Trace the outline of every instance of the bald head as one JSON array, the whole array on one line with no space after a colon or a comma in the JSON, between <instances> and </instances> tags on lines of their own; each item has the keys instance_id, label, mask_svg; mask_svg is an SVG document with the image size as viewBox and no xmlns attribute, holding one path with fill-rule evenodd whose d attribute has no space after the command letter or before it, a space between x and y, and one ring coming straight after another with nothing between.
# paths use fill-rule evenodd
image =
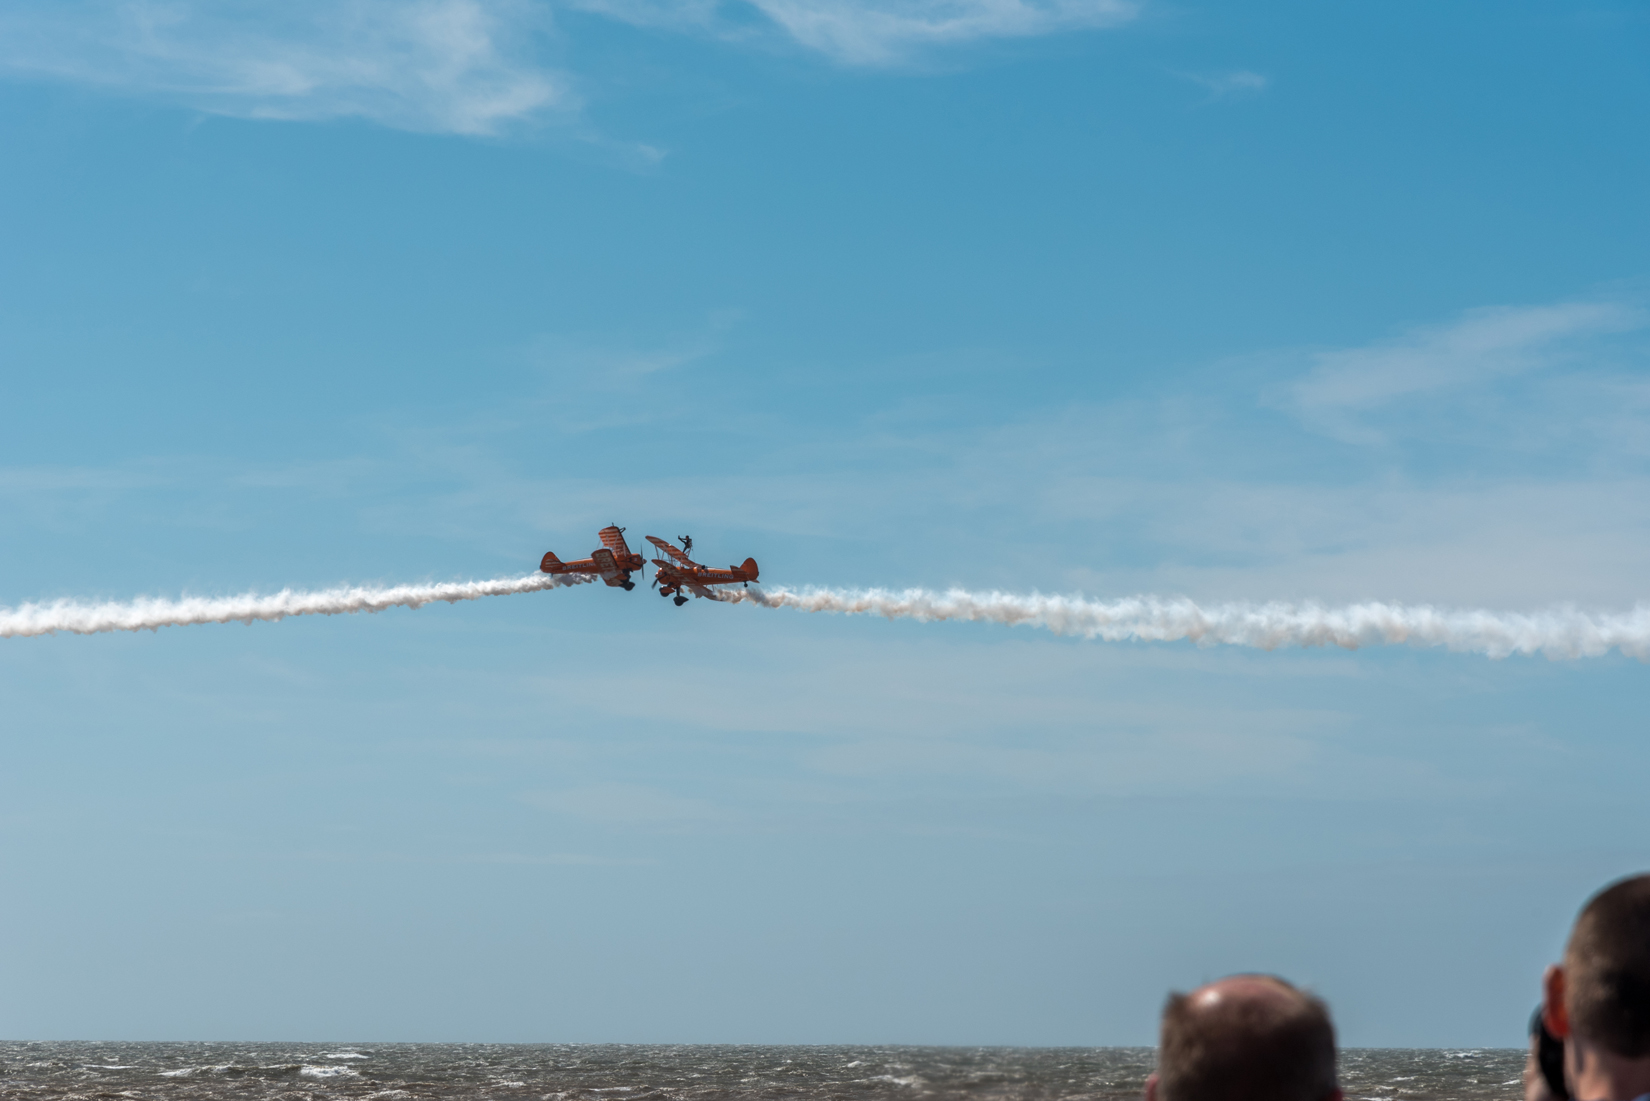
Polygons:
<instances>
[{"instance_id":1,"label":"bald head","mask_svg":"<svg viewBox=\"0 0 1650 1101\"><path fill-rule=\"evenodd\" d=\"M1156 1095L1159 1101L1323 1101L1336 1095L1334 1032L1325 1003L1276 977L1260 975L1236 975L1209 984L1190 994L1171 994L1163 1014Z\"/></svg>"},{"instance_id":2,"label":"bald head","mask_svg":"<svg viewBox=\"0 0 1650 1101\"><path fill-rule=\"evenodd\" d=\"M1614 883L1590 899L1578 917L1565 953L1565 1000L1571 1030L1618 1055L1631 1058L1650 1057L1650 875L1639 875Z\"/></svg>"},{"instance_id":3,"label":"bald head","mask_svg":"<svg viewBox=\"0 0 1650 1101\"><path fill-rule=\"evenodd\" d=\"M1243 974L1220 979L1196 990L1187 997L1192 1013L1219 1015L1235 1012L1268 1015L1292 1012L1307 1001L1308 996L1283 980L1269 975Z\"/></svg>"}]
</instances>

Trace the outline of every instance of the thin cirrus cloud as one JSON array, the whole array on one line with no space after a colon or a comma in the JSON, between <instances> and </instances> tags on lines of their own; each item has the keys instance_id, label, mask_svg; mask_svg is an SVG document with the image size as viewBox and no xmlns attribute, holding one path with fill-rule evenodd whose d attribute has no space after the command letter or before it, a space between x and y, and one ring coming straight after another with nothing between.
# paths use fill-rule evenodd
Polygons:
<instances>
[{"instance_id":1,"label":"thin cirrus cloud","mask_svg":"<svg viewBox=\"0 0 1650 1101\"><path fill-rule=\"evenodd\" d=\"M494 134L521 120L578 106L568 79L534 62L532 34L543 22L543 12L519 0L259 0L230 4L89 1L78 3L12 3L0 8L0 71L16 79L55 80L173 102L213 114L260 119L319 120L354 117L399 129L478 136Z\"/></svg>"},{"instance_id":2,"label":"thin cirrus cloud","mask_svg":"<svg viewBox=\"0 0 1650 1101\"><path fill-rule=\"evenodd\" d=\"M1263 74L1244 69L1224 72L1204 73L1179 72L1174 75L1206 88L1212 101L1235 95L1260 93L1270 85L1270 79Z\"/></svg>"},{"instance_id":3,"label":"thin cirrus cloud","mask_svg":"<svg viewBox=\"0 0 1650 1101\"><path fill-rule=\"evenodd\" d=\"M298 120L357 118L398 129L475 136L495 135L537 120L578 113L574 78L541 62L542 41L552 29L552 5L531 0L247 0L237 3L168 0L0 0L0 73L13 79L58 81L171 102L212 114L248 118ZM897 66L925 49L996 38L1020 38L1119 25L1135 17L1139 4L1129 0L567 0L565 7L652 29L747 43L783 38L847 66Z\"/></svg>"},{"instance_id":4,"label":"thin cirrus cloud","mask_svg":"<svg viewBox=\"0 0 1650 1101\"><path fill-rule=\"evenodd\" d=\"M761 41L765 28L843 65L862 67L895 67L913 60L925 50L989 39L1034 37L1069 31L1114 27L1135 19L1141 5L1133 0L742 0L726 3L709 0L567 0L571 6L635 25L701 33L731 41ZM747 17L754 11L761 18L754 27Z\"/></svg>"},{"instance_id":5,"label":"thin cirrus cloud","mask_svg":"<svg viewBox=\"0 0 1650 1101\"><path fill-rule=\"evenodd\" d=\"M1318 353L1310 370L1289 388L1285 403L1310 424L1352 441L1378 439L1360 419L1407 401L1426 399L1436 402L1452 392L1472 389L1584 360L1597 360L1600 339L1642 328L1648 319L1643 309L1617 301L1580 301L1527 307L1488 307L1468 311L1451 323L1416 329L1392 341Z\"/></svg>"},{"instance_id":6,"label":"thin cirrus cloud","mask_svg":"<svg viewBox=\"0 0 1650 1101\"><path fill-rule=\"evenodd\" d=\"M752 4L800 44L848 65L883 66L903 63L924 47L953 45L981 39L1032 37L1067 31L1113 27L1132 20L1138 12L1138 5L1125 0L860 0L751 0Z\"/></svg>"}]
</instances>

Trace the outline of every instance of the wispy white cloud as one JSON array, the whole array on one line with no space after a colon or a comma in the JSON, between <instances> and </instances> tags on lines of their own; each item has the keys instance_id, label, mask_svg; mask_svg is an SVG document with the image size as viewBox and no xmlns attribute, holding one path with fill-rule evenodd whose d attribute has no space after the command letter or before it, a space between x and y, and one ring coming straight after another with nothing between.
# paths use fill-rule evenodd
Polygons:
<instances>
[{"instance_id":1,"label":"wispy white cloud","mask_svg":"<svg viewBox=\"0 0 1650 1101\"><path fill-rule=\"evenodd\" d=\"M900 63L921 47L949 45L990 38L1025 38L1072 30L1110 27L1129 21L1137 14L1138 5L1127 0L750 0L753 4L800 44L849 65L880 66Z\"/></svg>"},{"instance_id":2,"label":"wispy white cloud","mask_svg":"<svg viewBox=\"0 0 1650 1101\"><path fill-rule=\"evenodd\" d=\"M1234 95L1259 93L1270 85L1270 79L1262 74L1246 70L1198 73L1192 72L1176 72L1175 75L1201 86L1209 92L1211 101Z\"/></svg>"},{"instance_id":3,"label":"wispy white cloud","mask_svg":"<svg viewBox=\"0 0 1650 1101\"><path fill-rule=\"evenodd\" d=\"M532 34L545 20L545 9L517 0L248 0L228 5L176 0L85 0L68 4L11 3L0 13L0 72L15 78L60 80L177 103L212 114L250 118L304 120L359 118L400 129L485 136L548 112L577 106L567 79L535 63L530 50Z\"/></svg>"},{"instance_id":4,"label":"wispy white cloud","mask_svg":"<svg viewBox=\"0 0 1650 1101\"><path fill-rule=\"evenodd\" d=\"M567 0L569 6L640 26L705 33L728 40L755 41L766 38L761 24L750 21L753 11L789 40L845 65L883 67L904 64L925 49L992 39L1033 37L1068 31L1113 27L1134 19L1142 6L1137 0L741 0Z\"/></svg>"},{"instance_id":5,"label":"wispy white cloud","mask_svg":"<svg viewBox=\"0 0 1650 1101\"><path fill-rule=\"evenodd\" d=\"M206 113L244 118L317 121L352 117L404 130L477 136L494 135L544 117L577 115L580 104L572 76L542 63L538 41L551 29L554 4L533 0L251 0L216 4L199 0L0 0L0 77L64 82L173 103ZM562 6L657 30L701 34L735 43L786 39L848 66L891 66L910 60L923 49L997 38L1020 38L1122 24L1137 15L1139 0L564 0ZM658 151L639 146L625 152L657 161Z\"/></svg>"},{"instance_id":6,"label":"wispy white cloud","mask_svg":"<svg viewBox=\"0 0 1650 1101\"><path fill-rule=\"evenodd\" d=\"M1528 307L1493 307L1469 311L1450 324L1416 329L1395 340L1319 353L1311 370L1288 388L1288 403L1308 421L1348 439L1379 439L1357 417L1406 399L1474 387L1508 377L1525 375L1573 361L1586 340L1642 327L1647 321L1644 311L1622 302L1583 301Z\"/></svg>"}]
</instances>

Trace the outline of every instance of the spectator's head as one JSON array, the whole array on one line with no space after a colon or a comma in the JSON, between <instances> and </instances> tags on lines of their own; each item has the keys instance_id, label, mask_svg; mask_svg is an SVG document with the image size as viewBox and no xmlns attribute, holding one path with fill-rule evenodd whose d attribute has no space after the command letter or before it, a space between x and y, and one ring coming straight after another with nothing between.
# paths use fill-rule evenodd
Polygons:
<instances>
[{"instance_id":1,"label":"spectator's head","mask_svg":"<svg viewBox=\"0 0 1650 1101\"><path fill-rule=\"evenodd\" d=\"M1650 874L1619 881L1595 895L1585 906L1576 921L1564 957L1562 977L1562 1002L1567 1032L1588 1041L1617 1056L1636 1059L1650 1055Z\"/></svg>"},{"instance_id":2,"label":"spectator's head","mask_svg":"<svg viewBox=\"0 0 1650 1101\"><path fill-rule=\"evenodd\" d=\"M1564 1042L1565 1079L1570 1095L1594 1101L1627 1101L1650 1093L1650 875L1639 875L1610 885L1587 902L1574 926L1562 964L1548 968L1544 981L1543 1020L1549 1032Z\"/></svg>"},{"instance_id":3,"label":"spectator's head","mask_svg":"<svg viewBox=\"0 0 1650 1101\"><path fill-rule=\"evenodd\" d=\"M1338 1101L1334 1029L1325 1003L1274 976L1237 974L1186 994L1172 993L1163 1012L1157 1071L1147 1080L1147 1101Z\"/></svg>"}]
</instances>

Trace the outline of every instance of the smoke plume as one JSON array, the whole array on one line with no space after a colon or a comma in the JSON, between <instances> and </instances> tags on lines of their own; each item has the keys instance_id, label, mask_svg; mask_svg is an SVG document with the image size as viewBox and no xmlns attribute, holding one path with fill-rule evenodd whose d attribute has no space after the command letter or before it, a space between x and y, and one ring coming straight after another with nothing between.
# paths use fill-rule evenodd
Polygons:
<instances>
[{"instance_id":1,"label":"smoke plume","mask_svg":"<svg viewBox=\"0 0 1650 1101\"><path fill-rule=\"evenodd\" d=\"M806 611L877 615L918 621L965 620L1037 627L1059 634L1111 641L1192 641L1201 646L1236 645L1267 649L1336 645L1347 649L1392 644L1439 647L1500 658L1515 654L1541 654L1554 659L1600 656L1612 650L1650 662L1650 604L1619 613L1588 612L1565 606L1531 613L1451 609L1377 602L1331 607L1310 603L1226 603L1201 606L1188 599L1138 596L1104 602L1078 597L960 590L727 589L717 594L719 600ZM88 634L212 623L277 621L290 616L350 614L531 592L587 582L590 576L534 574L521 578L385 587L352 587L216 597L144 598L123 602L89 603L67 600L0 608L0 639L63 633Z\"/></svg>"},{"instance_id":2,"label":"smoke plume","mask_svg":"<svg viewBox=\"0 0 1650 1101\"><path fill-rule=\"evenodd\" d=\"M276 621L292 616L373 613L393 607L417 608L439 600L450 603L540 590L592 580L582 576L554 576L538 573L521 578L385 587L343 587L314 591L283 590L272 594L249 593L225 597L141 598L127 602L87 603L65 600L0 609L0 638L25 637L62 632L80 634L140 630L209 623Z\"/></svg>"},{"instance_id":3,"label":"smoke plume","mask_svg":"<svg viewBox=\"0 0 1650 1101\"><path fill-rule=\"evenodd\" d=\"M1626 613L1592 613L1566 607L1530 613L1450 609L1376 602L1329 607L1308 603L1226 603L1201 606L1188 599L1139 596L1105 602L1070 596L1022 595L994 592L909 590L757 589L732 589L723 599L808 611L881 615L891 619L988 621L1008 625L1025 625L1090 639L1160 641L1190 640L1203 647L1224 644L1267 649L1334 645L1349 649L1389 643L1439 647L1501 658L1514 654L1541 654L1554 659L1602 656L1612 648L1642 661L1650 661L1650 606L1640 605Z\"/></svg>"}]
</instances>

